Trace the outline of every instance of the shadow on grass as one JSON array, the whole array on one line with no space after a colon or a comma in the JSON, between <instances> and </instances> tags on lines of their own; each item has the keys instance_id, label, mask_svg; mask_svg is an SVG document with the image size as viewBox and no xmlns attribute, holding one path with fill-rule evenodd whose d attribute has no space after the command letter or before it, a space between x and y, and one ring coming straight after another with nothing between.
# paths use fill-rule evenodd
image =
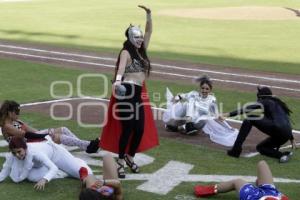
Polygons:
<instances>
[{"instance_id":1,"label":"shadow on grass","mask_svg":"<svg viewBox=\"0 0 300 200\"><path fill-rule=\"evenodd\" d=\"M22 37L27 36L27 37L30 36L42 36L63 38L70 39L75 39L80 37L76 35L61 34L57 34L42 32L32 32L16 30L1 30L0 28L0 33L3 33L9 35L15 35L24 36Z\"/></svg>"},{"instance_id":2,"label":"shadow on grass","mask_svg":"<svg viewBox=\"0 0 300 200\"><path fill-rule=\"evenodd\" d=\"M287 7L283 7L286 9L291 11L295 13L295 16L300 17L300 10Z\"/></svg>"}]
</instances>

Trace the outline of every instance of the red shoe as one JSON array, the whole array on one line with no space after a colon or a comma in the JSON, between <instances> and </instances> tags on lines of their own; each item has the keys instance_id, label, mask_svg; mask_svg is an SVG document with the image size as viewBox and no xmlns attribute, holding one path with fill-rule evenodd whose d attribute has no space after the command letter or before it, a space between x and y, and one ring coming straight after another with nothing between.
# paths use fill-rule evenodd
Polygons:
<instances>
[{"instance_id":1,"label":"red shoe","mask_svg":"<svg viewBox=\"0 0 300 200\"><path fill-rule=\"evenodd\" d=\"M79 171L80 180L83 181L85 177L86 178L88 176L88 172L87 168L83 167L81 167Z\"/></svg>"},{"instance_id":2,"label":"red shoe","mask_svg":"<svg viewBox=\"0 0 300 200\"><path fill-rule=\"evenodd\" d=\"M198 185L194 187L194 193L196 197L204 197L211 196L217 194L217 189L215 185L205 186Z\"/></svg>"},{"instance_id":3,"label":"red shoe","mask_svg":"<svg viewBox=\"0 0 300 200\"><path fill-rule=\"evenodd\" d=\"M281 199L282 200L289 200L289 199L286 195L282 194Z\"/></svg>"}]
</instances>

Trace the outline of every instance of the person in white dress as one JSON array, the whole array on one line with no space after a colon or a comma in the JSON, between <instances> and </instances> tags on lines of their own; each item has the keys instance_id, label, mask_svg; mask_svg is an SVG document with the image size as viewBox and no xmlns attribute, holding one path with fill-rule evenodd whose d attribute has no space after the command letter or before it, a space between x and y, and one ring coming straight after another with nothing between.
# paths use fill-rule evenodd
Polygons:
<instances>
[{"instance_id":1,"label":"person in white dress","mask_svg":"<svg viewBox=\"0 0 300 200\"><path fill-rule=\"evenodd\" d=\"M167 108L163 115L163 120L166 126L167 130L176 132L180 130L189 135L194 135L200 130L210 135L211 140L217 143L227 146L232 146L236 138L237 134L237 130L231 127L227 122L223 120L219 120L218 116L219 116L217 103L216 98L212 93L212 82L209 77L203 76L195 80L199 83L200 91L192 91L188 93L180 93L174 96L168 88L166 94L167 104Z\"/></svg>"},{"instance_id":2,"label":"person in white dress","mask_svg":"<svg viewBox=\"0 0 300 200\"><path fill-rule=\"evenodd\" d=\"M17 183L27 179L32 182L36 182L34 188L38 190L44 189L45 185L54 178L57 174L59 169L66 173L71 177L79 179L80 177L79 171L83 166L87 169L89 174L92 174L92 171L84 161L80 159L75 157L64 148L61 146L54 143L51 139L40 142L26 143L25 139L21 137L11 137L9 144L9 148L11 152L6 156L6 160L0 173L0 182L4 181L9 175L12 181Z\"/></svg>"}]
</instances>

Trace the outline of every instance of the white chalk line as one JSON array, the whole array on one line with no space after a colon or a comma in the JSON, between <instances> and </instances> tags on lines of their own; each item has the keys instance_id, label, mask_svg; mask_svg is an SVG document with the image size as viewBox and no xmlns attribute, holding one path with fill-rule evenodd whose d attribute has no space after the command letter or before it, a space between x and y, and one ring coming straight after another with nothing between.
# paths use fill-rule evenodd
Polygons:
<instances>
[{"instance_id":1,"label":"white chalk line","mask_svg":"<svg viewBox=\"0 0 300 200\"><path fill-rule=\"evenodd\" d=\"M250 78L266 80L279 82L300 83L300 81L296 80L288 79L275 78L258 76L245 74L229 73L217 71L209 70L205 70L190 68L181 67L173 65L165 65L156 63L152 63L153 66L163 67L164 68L177 69L187 71L195 71L207 73L217 74L233 76ZM0 47L8 48L13 49L17 49L31 51L35 52L48 53L53 54L70 56L95 59L101 60L112 61L114 61L115 63L116 59L115 58L105 57L93 56L82 54L70 53L55 51L46 50L42 49L35 48L31 48L19 46L9 45L4 45L0 43Z\"/></svg>"},{"instance_id":2,"label":"white chalk line","mask_svg":"<svg viewBox=\"0 0 300 200\"><path fill-rule=\"evenodd\" d=\"M45 59L59 61L69 62L73 63L84 64L94 65L98 66L102 66L111 68L115 67L114 65L110 65L102 64L91 62L84 62L71 59L56 58L52 57L45 56L41 56L29 54L21 53L12 52L0 51L0 53L11 55L15 55L27 57L31 57L36 58Z\"/></svg>"},{"instance_id":3,"label":"white chalk line","mask_svg":"<svg viewBox=\"0 0 300 200\"><path fill-rule=\"evenodd\" d=\"M21 104L21 107L25 107L44 104L49 104L57 102L69 101L76 100L80 100L84 99L89 100L96 100L109 102L109 99L99 98L87 96L83 97L77 97L62 99L49 100L37 102ZM242 121L231 119L225 119L228 121L241 124L242 122ZM152 109L162 111L166 111L166 109L165 108L157 107L152 107ZM300 131L296 130L293 130L293 133L298 134L300 134Z\"/></svg>"},{"instance_id":4,"label":"white chalk line","mask_svg":"<svg viewBox=\"0 0 300 200\"><path fill-rule=\"evenodd\" d=\"M246 180L246 181L255 182L256 178L255 176L223 175L209 175L189 174L189 172L193 167L193 165L179 162L175 161L169 161L167 165L155 172L151 174L131 174L127 175L126 180L141 180L146 182L138 186L137 189L158 194L164 195L171 191L175 187L183 182L221 182L231 180L237 178L242 178ZM291 179L283 178L274 178L274 182L289 183L300 183L300 180ZM61 101L65 100L69 100L82 99L81 97L77 97L73 98L54 100L50 100L39 103L48 103ZM91 157L87 160L92 164L99 164L98 160L93 160ZM85 97L84 99L102 100L109 101L106 99L96 98L92 97ZM38 105L38 101L33 103L22 104L23 107L26 106ZM80 154L86 158L85 154Z\"/></svg>"},{"instance_id":5,"label":"white chalk line","mask_svg":"<svg viewBox=\"0 0 300 200\"><path fill-rule=\"evenodd\" d=\"M207 175L189 174L190 170L195 166L190 164L171 160L164 166L155 172L151 174L129 174L125 180L136 180L147 181L136 188L143 191L145 191L165 195L171 191L177 186L183 182L221 182L228 181L234 179L241 178L248 182L255 182L257 178L256 176L251 176L229 175ZM283 178L274 178L274 182L289 183L300 183L300 180Z\"/></svg>"},{"instance_id":6,"label":"white chalk line","mask_svg":"<svg viewBox=\"0 0 300 200\"><path fill-rule=\"evenodd\" d=\"M226 175L195 175L189 174L182 178L186 181L184 182L223 182L241 178L248 182L255 182L257 178L256 176L252 176ZM150 174L128 174L124 180L138 180L142 181L144 180L148 180L154 175ZM289 179L281 178L274 178L274 182L281 183L300 183L300 180Z\"/></svg>"},{"instance_id":7,"label":"white chalk line","mask_svg":"<svg viewBox=\"0 0 300 200\"><path fill-rule=\"evenodd\" d=\"M268 77L264 77L251 75L245 74L229 73L217 71L208 70L204 70L191 68L180 67L172 65L168 65L156 64L155 63L152 65L159 66L160 66L164 68L178 69L188 71L195 71L209 73L216 74L227 75L231 76L242 77L258 79L273 81L280 82L296 83L300 83L300 81L289 79L274 78Z\"/></svg>"},{"instance_id":8,"label":"white chalk line","mask_svg":"<svg viewBox=\"0 0 300 200\"><path fill-rule=\"evenodd\" d=\"M87 97L75 97L63 99L48 100L44 101L29 103L27 103L21 104L21 107L25 107L37 105L48 104L53 103L66 101L79 100L85 99L90 100L99 100L109 102L109 100L107 99L98 98L86 96Z\"/></svg>"},{"instance_id":9,"label":"white chalk line","mask_svg":"<svg viewBox=\"0 0 300 200\"><path fill-rule=\"evenodd\" d=\"M231 83L247 85L255 86L259 85L256 83L247 82L235 81L231 80L219 79L211 78L211 80L219 82ZM179 74L166 72L158 71L151 71L151 73L162 74L166 75L182 77L186 78L190 78L194 79L198 77L199 76L192 76ZM300 89L295 89L283 87L274 86L272 85L268 85L262 84L262 86L265 86L270 87L275 89L286 90L291 91L300 92Z\"/></svg>"},{"instance_id":10,"label":"white chalk line","mask_svg":"<svg viewBox=\"0 0 300 200\"><path fill-rule=\"evenodd\" d=\"M117 62L115 58L104 57L94 56L86 55L82 54L70 53L55 51L51 51L42 49L30 48L18 46L6 45L2 45L0 42L0 47L15 49L25 50L30 51L36 52L47 53L61 55L71 56L75 57L88 58L101 60L105 60Z\"/></svg>"},{"instance_id":11,"label":"white chalk line","mask_svg":"<svg viewBox=\"0 0 300 200\"><path fill-rule=\"evenodd\" d=\"M29 54L12 52L2 51L0 51L0 53L11 55L15 55L20 56L37 58L41 59L45 59L59 61L75 63L81 64L85 64L97 66L112 68L115 68L115 65L102 64L93 62L89 62L79 61L71 59L58 58L45 56L41 56ZM165 75L182 77L187 78L197 78L197 76L192 76L180 74L157 71L153 70L151 73L161 74ZM259 85L257 83L245 82L235 81L229 80L215 79L211 79L218 82L223 82L239 84L255 86ZM296 92L300 92L300 89L295 89L270 85L263 85L269 87L282 90L286 90Z\"/></svg>"}]
</instances>

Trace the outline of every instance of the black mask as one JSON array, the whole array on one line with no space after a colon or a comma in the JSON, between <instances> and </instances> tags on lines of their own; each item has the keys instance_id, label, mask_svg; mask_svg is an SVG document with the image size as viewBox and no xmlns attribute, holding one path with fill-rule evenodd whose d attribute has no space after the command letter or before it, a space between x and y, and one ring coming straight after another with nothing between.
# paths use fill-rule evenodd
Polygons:
<instances>
[{"instance_id":1,"label":"black mask","mask_svg":"<svg viewBox=\"0 0 300 200\"><path fill-rule=\"evenodd\" d=\"M272 92L270 88L268 87L258 87L257 90L258 90L257 93L257 98L260 99L265 97L272 96Z\"/></svg>"}]
</instances>

